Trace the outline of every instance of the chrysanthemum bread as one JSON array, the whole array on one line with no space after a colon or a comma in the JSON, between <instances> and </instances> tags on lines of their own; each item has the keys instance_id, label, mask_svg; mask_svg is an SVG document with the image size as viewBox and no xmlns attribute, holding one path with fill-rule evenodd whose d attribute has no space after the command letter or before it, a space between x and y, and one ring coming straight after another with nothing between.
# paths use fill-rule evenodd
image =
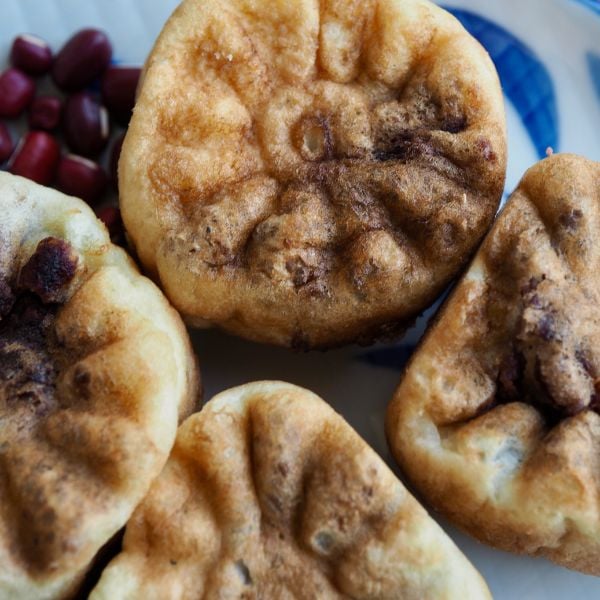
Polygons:
<instances>
[{"instance_id":1,"label":"chrysanthemum bread","mask_svg":"<svg viewBox=\"0 0 600 600\"><path fill-rule=\"evenodd\" d=\"M498 78L488 55L451 15L425 0L295 0L185 0L166 24L148 60L135 112L124 144L119 167L122 213L140 259L181 313L194 325L210 323L251 339L301 348L325 347L357 340L364 342L399 331L436 298L476 246L492 220L502 192L506 161L504 112Z\"/></svg>"},{"instance_id":2,"label":"chrysanthemum bread","mask_svg":"<svg viewBox=\"0 0 600 600\"><path fill-rule=\"evenodd\" d=\"M128 523L122 551L104 572L90 600L148 599L197 600L204 598L334 598L471 599L490 598L487 588L479 574L367 444L324 401L305 389L281 382L255 382L223 392L181 425L168 464Z\"/></svg>"},{"instance_id":3,"label":"chrysanthemum bread","mask_svg":"<svg viewBox=\"0 0 600 600\"><path fill-rule=\"evenodd\" d=\"M5 172L0 177L0 597L32 600L72 597L98 551L125 523L162 468L173 444L179 420L188 415L197 402L198 372L182 322L153 283L141 276L123 250L111 244L105 228L84 203Z\"/></svg>"},{"instance_id":4,"label":"chrysanthemum bread","mask_svg":"<svg viewBox=\"0 0 600 600\"><path fill-rule=\"evenodd\" d=\"M403 470L431 504L480 540L510 551L544 556L568 567L600 576L600 516L598 505L600 490L600 255L600 164L572 155L555 155L535 165L526 173L475 258L409 363L388 411L386 427L390 445Z\"/></svg>"}]
</instances>

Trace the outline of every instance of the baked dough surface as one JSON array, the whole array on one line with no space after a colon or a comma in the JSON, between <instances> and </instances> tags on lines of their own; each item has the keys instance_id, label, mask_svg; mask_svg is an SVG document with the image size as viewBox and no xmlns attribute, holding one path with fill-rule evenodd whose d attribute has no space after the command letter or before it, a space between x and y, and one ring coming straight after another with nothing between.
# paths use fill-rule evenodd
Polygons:
<instances>
[{"instance_id":1,"label":"baked dough surface","mask_svg":"<svg viewBox=\"0 0 600 600\"><path fill-rule=\"evenodd\" d=\"M204 598L325 599L490 599L487 587L479 574L370 447L325 402L307 390L281 382L255 382L223 392L180 426L175 446L167 465L126 527L123 551L106 569L90 600L156 599L197 600Z\"/></svg>"},{"instance_id":2,"label":"baked dough surface","mask_svg":"<svg viewBox=\"0 0 600 600\"><path fill-rule=\"evenodd\" d=\"M32 600L70 597L77 589L98 551L125 523L162 468L174 441L178 422L192 412L197 402L199 374L182 321L153 283L141 276L123 250L111 244L106 230L87 205L81 201L6 173L0 173L0 502L0 597Z\"/></svg>"},{"instance_id":3,"label":"baked dough surface","mask_svg":"<svg viewBox=\"0 0 600 600\"><path fill-rule=\"evenodd\" d=\"M600 517L598 499L600 492L600 329L600 164L574 155L553 155L528 170L472 262L412 357L388 410L386 426L389 443L400 465L431 505L476 537L501 549L546 557L565 566L600 576Z\"/></svg>"},{"instance_id":4,"label":"baked dough surface","mask_svg":"<svg viewBox=\"0 0 600 600\"><path fill-rule=\"evenodd\" d=\"M304 349L356 341L365 342L400 332L435 299L468 258L490 224L502 193L506 163L504 111L498 77L487 54L450 14L424 0L276 0L185 0L166 24L147 62L138 100L121 155L119 177L123 218L141 261L190 324L213 324L251 339Z\"/></svg>"}]
</instances>

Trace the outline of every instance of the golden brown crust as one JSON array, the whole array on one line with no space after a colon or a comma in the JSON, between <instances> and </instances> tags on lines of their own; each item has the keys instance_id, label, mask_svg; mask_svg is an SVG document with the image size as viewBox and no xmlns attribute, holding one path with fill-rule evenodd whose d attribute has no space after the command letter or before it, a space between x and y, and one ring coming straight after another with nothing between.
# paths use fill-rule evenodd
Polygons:
<instances>
[{"instance_id":1,"label":"golden brown crust","mask_svg":"<svg viewBox=\"0 0 600 600\"><path fill-rule=\"evenodd\" d=\"M175 437L178 421L192 412L197 403L199 376L184 324L153 283L141 276L123 250L111 244L105 228L83 202L10 174L0 173L1 210L0 215L0 598L52 599L69 597L77 588L98 551L125 523L164 464Z\"/></svg>"},{"instance_id":2,"label":"golden brown crust","mask_svg":"<svg viewBox=\"0 0 600 600\"><path fill-rule=\"evenodd\" d=\"M91 600L157 599L196 600L203 598L256 598L339 599L344 598L461 599L490 598L486 585L472 566L364 441L325 403L309 391L282 382L257 382L222 392L179 428L176 444L165 469L128 524L122 553L106 568Z\"/></svg>"},{"instance_id":3,"label":"golden brown crust","mask_svg":"<svg viewBox=\"0 0 600 600\"><path fill-rule=\"evenodd\" d=\"M597 309L600 299L600 244L600 164L574 155L554 155L533 166L524 176L473 261L410 362L387 412L386 429L391 448L403 469L431 504L473 535L490 544L514 552L545 556L568 567L600 576L600 516L597 509L600 486L600 422L598 396L600 389L600 320Z\"/></svg>"},{"instance_id":4,"label":"golden brown crust","mask_svg":"<svg viewBox=\"0 0 600 600\"><path fill-rule=\"evenodd\" d=\"M245 0L185 0L168 21L148 60L135 112L121 154L119 172L123 217L142 263L161 283L170 299L192 324L212 323L255 340L302 348L325 347L356 340L367 342L388 330L399 329L430 304L462 265L491 222L503 188L506 160L503 102L497 76L488 55L451 15L424 0L253 2Z\"/></svg>"}]
</instances>

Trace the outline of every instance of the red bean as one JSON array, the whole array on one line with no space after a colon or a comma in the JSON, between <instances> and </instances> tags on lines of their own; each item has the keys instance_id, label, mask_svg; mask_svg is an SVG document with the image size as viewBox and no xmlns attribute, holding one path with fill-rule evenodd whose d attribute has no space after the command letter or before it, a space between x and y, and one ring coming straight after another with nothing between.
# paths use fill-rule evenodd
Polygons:
<instances>
[{"instance_id":1,"label":"red bean","mask_svg":"<svg viewBox=\"0 0 600 600\"><path fill-rule=\"evenodd\" d=\"M113 144L111 151L109 167L111 180L117 190L118 188L118 164L125 135L123 132L119 137L116 138Z\"/></svg>"},{"instance_id":2,"label":"red bean","mask_svg":"<svg viewBox=\"0 0 600 600\"><path fill-rule=\"evenodd\" d=\"M83 157L75 155L68 155L61 158L58 168L57 176L56 180L58 189L67 194L79 197L90 204L92 204L100 198L106 188L107 176L105 172L98 164Z\"/></svg>"},{"instance_id":3,"label":"red bean","mask_svg":"<svg viewBox=\"0 0 600 600\"><path fill-rule=\"evenodd\" d=\"M102 95L103 103L117 120L126 125L130 118L135 102L136 91L141 72L141 68L129 67L110 66L105 72L102 79Z\"/></svg>"},{"instance_id":4,"label":"red bean","mask_svg":"<svg viewBox=\"0 0 600 600\"><path fill-rule=\"evenodd\" d=\"M6 161L11 155L13 151L14 147L12 137L8 128L4 123L0 122L0 163Z\"/></svg>"},{"instance_id":5,"label":"red bean","mask_svg":"<svg viewBox=\"0 0 600 600\"><path fill-rule=\"evenodd\" d=\"M54 179L60 156L60 149L58 143L50 134L40 131L30 131L20 141L9 162L8 169L13 174L22 176L44 185L50 184Z\"/></svg>"},{"instance_id":6,"label":"red bean","mask_svg":"<svg viewBox=\"0 0 600 600\"><path fill-rule=\"evenodd\" d=\"M93 29L84 29L75 34L62 48L57 55L52 70L53 80L60 89L70 92L80 90L89 84L105 70L109 63L112 55L112 45L104 32Z\"/></svg>"},{"instance_id":7,"label":"red bean","mask_svg":"<svg viewBox=\"0 0 600 600\"><path fill-rule=\"evenodd\" d=\"M110 133L108 115L107 111L90 94L82 92L71 96L67 100L64 111L63 122L66 141L72 151L91 158L96 155L105 147Z\"/></svg>"},{"instance_id":8,"label":"red bean","mask_svg":"<svg viewBox=\"0 0 600 600\"><path fill-rule=\"evenodd\" d=\"M33 79L18 69L14 68L9 68L0 75L0 117L15 118L19 116L27 107L32 101L35 91L35 85Z\"/></svg>"},{"instance_id":9,"label":"red bean","mask_svg":"<svg viewBox=\"0 0 600 600\"><path fill-rule=\"evenodd\" d=\"M48 44L39 37L28 34L22 34L15 38L12 45L10 58L12 65L33 76L38 76L47 73L52 65L52 52Z\"/></svg>"},{"instance_id":10,"label":"red bean","mask_svg":"<svg viewBox=\"0 0 600 600\"><path fill-rule=\"evenodd\" d=\"M38 96L33 101L29 110L29 117L28 121L30 129L40 129L48 131L52 131L59 125L62 111L62 100L54 96Z\"/></svg>"}]
</instances>

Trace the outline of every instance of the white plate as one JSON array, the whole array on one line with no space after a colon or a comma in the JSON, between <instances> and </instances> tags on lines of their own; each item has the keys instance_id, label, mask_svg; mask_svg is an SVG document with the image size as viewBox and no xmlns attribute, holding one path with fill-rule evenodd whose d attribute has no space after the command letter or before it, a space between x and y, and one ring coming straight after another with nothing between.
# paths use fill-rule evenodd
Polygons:
<instances>
[{"instance_id":1,"label":"white plate","mask_svg":"<svg viewBox=\"0 0 600 600\"><path fill-rule=\"evenodd\" d=\"M515 186L524 171L551 146L557 151L577 152L600 161L600 3L595 0L446 0L441 4L463 11L459 16L488 49L499 70L506 96L509 137L509 159L507 193ZM230 386L258 379L282 379L308 387L327 399L394 468L383 434L383 413L399 378L400 368L425 325L423 318L402 342L393 347L380 346L369 349L351 347L331 352L300 354L250 343L213 331L196 332L192 334L200 359L207 398ZM141 64L177 0L0 0L0 58L4 63L13 37L20 32L38 33L57 48L76 30L88 26L103 28L109 33L115 48L115 58L120 62ZM459 533L442 521L443 526L486 578L496 599L555 599L600 597L600 578L586 576L558 567L547 561L519 557L485 547Z\"/></svg>"}]
</instances>

